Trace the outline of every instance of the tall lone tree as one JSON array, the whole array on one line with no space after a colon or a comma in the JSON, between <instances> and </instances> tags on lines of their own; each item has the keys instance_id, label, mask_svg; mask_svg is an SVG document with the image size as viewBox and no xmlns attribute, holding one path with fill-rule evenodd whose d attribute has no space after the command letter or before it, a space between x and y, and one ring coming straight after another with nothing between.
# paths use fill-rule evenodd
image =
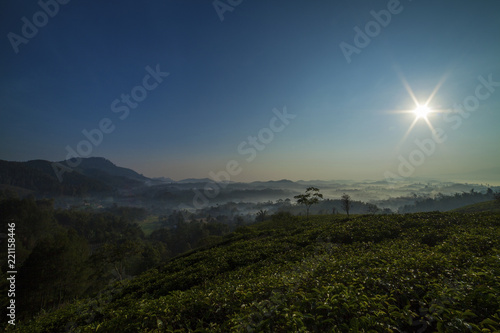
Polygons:
<instances>
[{"instance_id":1,"label":"tall lone tree","mask_svg":"<svg viewBox=\"0 0 500 333\"><path fill-rule=\"evenodd\" d=\"M343 210L347 213L347 217L349 218L349 212L351 208L352 204L351 197L347 194L344 193L341 198L341 206Z\"/></svg>"},{"instance_id":2,"label":"tall lone tree","mask_svg":"<svg viewBox=\"0 0 500 333\"><path fill-rule=\"evenodd\" d=\"M256 215L257 215L257 220L261 222L263 222L265 219L267 215L267 210L262 210L262 209L258 211Z\"/></svg>"},{"instance_id":3,"label":"tall lone tree","mask_svg":"<svg viewBox=\"0 0 500 333\"><path fill-rule=\"evenodd\" d=\"M494 199L495 199L497 204L500 204L500 192L498 192L494 194Z\"/></svg>"},{"instance_id":4,"label":"tall lone tree","mask_svg":"<svg viewBox=\"0 0 500 333\"><path fill-rule=\"evenodd\" d=\"M306 190L305 194L302 194L294 196L295 199L297 199L297 203L302 204L306 206L306 212L307 220L309 215L309 210L312 205L318 203L319 199L323 199L323 194L319 193L319 189L314 187L308 187Z\"/></svg>"}]
</instances>

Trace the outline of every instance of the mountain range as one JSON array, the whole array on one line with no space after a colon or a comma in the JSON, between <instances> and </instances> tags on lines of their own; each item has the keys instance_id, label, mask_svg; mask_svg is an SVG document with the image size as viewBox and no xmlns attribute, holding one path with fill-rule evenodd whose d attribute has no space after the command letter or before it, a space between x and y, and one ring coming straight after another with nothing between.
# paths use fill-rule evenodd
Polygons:
<instances>
[{"instance_id":1,"label":"mountain range","mask_svg":"<svg viewBox=\"0 0 500 333\"><path fill-rule=\"evenodd\" d=\"M206 178L189 178L176 181L170 178L149 178L131 169L118 166L104 157L81 158L76 168L68 168L68 161L53 162L44 160L35 160L20 162L0 160L0 189L11 189L20 195L33 194L39 196L79 196L94 195L109 196L122 195L149 198L176 198L182 202L191 202L194 189L204 190L213 180ZM256 181L248 183L234 182L226 182L216 200L220 201L243 200L273 200L291 198L311 186L319 187L326 198L338 198L344 193L350 194L354 199L381 204L380 200L386 200L392 197L414 197L433 197L439 193L450 194L468 192L473 188L484 193L489 185L447 182L412 178L394 185L383 181L374 181L330 180L291 181L286 179L265 181ZM494 191L498 191L500 188L492 186ZM408 204L397 202L397 206Z\"/></svg>"},{"instance_id":2,"label":"mountain range","mask_svg":"<svg viewBox=\"0 0 500 333\"><path fill-rule=\"evenodd\" d=\"M69 169L67 161L52 162L45 160L32 160L24 162L19 162L0 160L0 186L15 188L46 194L56 194L67 195L108 192L114 189L136 187L144 185L176 184L180 185L205 184L214 181L208 178L189 178L176 181L167 177L149 178L131 169L118 166L107 159L102 157L82 158L77 167ZM250 183L256 187L285 187L295 184L290 180L283 179L278 181L258 181Z\"/></svg>"},{"instance_id":3,"label":"mountain range","mask_svg":"<svg viewBox=\"0 0 500 333\"><path fill-rule=\"evenodd\" d=\"M25 162L16 162L0 160L0 186L10 188L15 190L32 191L39 194L50 195L74 195L93 194L111 192L118 188L123 188L140 186L150 179L130 169L117 166L107 159L100 157L83 158L79 165L72 169L67 167L66 161L54 162L43 160L33 160ZM64 169L60 168L64 165Z\"/></svg>"}]
</instances>

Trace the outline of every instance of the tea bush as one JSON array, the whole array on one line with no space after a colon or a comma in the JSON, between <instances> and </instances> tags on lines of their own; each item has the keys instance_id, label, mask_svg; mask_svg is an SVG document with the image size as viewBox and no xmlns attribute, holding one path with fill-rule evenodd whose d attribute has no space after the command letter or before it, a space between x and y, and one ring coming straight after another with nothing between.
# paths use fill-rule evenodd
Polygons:
<instances>
[{"instance_id":1,"label":"tea bush","mask_svg":"<svg viewBox=\"0 0 500 333\"><path fill-rule=\"evenodd\" d=\"M286 216L280 216L237 231L219 242L174 258L162 267L147 272L123 284L118 284L102 293L97 298L77 302L19 324L17 329L21 332L269 332L498 332L500 328L500 214L423 213L403 215L376 215L356 216L348 220L335 216L311 216L308 221L290 216L290 223L285 223Z\"/></svg>"}]
</instances>

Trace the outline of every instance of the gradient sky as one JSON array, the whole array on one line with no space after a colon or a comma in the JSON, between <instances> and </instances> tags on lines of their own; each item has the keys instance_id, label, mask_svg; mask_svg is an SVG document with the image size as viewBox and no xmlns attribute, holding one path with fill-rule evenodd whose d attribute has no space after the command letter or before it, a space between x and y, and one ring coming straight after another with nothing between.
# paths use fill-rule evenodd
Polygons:
<instances>
[{"instance_id":1,"label":"gradient sky","mask_svg":"<svg viewBox=\"0 0 500 333\"><path fill-rule=\"evenodd\" d=\"M92 146L91 156L103 156L118 165L131 168L150 177L163 176L175 179L208 177L210 171L224 170L228 161L236 160L242 170L230 180L244 181L278 179L383 179L387 171L396 175L402 159L417 161L411 176L442 178L446 176L494 181L500 177L500 85L479 89L482 98L476 111L461 115L453 110L456 103L473 102L480 76L500 83L500 1L417 0L387 1L243 1L220 18L211 1L73 1L60 6L59 11L15 52L8 35L12 33L22 36L23 18L43 20L37 1L4 1L0 6L1 51L0 100L0 159L22 161L34 159L63 160L67 155L66 146L76 149L79 142L86 139L81 130L92 131L104 117L111 120L115 131L103 135L102 142ZM113 101L142 83L148 67L157 67L170 74L123 119L110 108ZM415 114L398 112L417 107L403 82L407 82L419 103L424 103L439 86L428 106L439 111L428 115L433 128L440 128L447 138L429 154L419 153L415 141L433 140L430 128L421 118L405 136L415 119ZM346 60L340 46L342 42L355 46L355 26L365 31L365 25L375 19L369 12L387 10L390 5L400 12L391 15L391 21L372 33L370 43ZM296 115L283 130L268 136L274 108L283 111ZM268 141L251 162L249 136L257 136L260 131Z\"/></svg>"}]
</instances>

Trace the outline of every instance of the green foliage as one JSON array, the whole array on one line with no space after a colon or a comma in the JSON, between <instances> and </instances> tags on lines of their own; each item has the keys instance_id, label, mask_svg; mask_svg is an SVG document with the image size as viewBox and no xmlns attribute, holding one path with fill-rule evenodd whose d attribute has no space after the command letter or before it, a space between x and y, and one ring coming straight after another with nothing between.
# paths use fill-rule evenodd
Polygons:
<instances>
[{"instance_id":1,"label":"green foliage","mask_svg":"<svg viewBox=\"0 0 500 333\"><path fill-rule=\"evenodd\" d=\"M344 193L341 198L341 206L342 208L346 213L349 218L349 213L352 206L352 202L351 197L347 194Z\"/></svg>"},{"instance_id":2,"label":"green foliage","mask_svg":"<svg viewBox=\"0 0 500 333\"><path fill-rule=\"evenodd\" d=\"M89 250L86 241L76 234L75 230L62 230L39 241L21 268L17 277L18 293L17 299L22 306L23 312L36 312L42 309L60 304L82 294L88 286L89 271L85 265Z\"/></svg>"},{"instance_id":3,"label":"green foliage","mask_svg":"<svg viewBox=\"0 0 500 333\"><path fill-rule=\"evenodd\" d=\"M35 201L34 199L21 199L10 198L0 201L0 222L2 226L7 226L7 223L12 222L16 223L16 233L23 236L16 238L16 258L18 262L24 261L35 246L38 239L42 238L52 233L57 226L52 213L52 201L46 200ZM1 231L6 233L6 228Z\"/></svg>"},{"instance_id":4,"label":"green foliage","mask_svg":"<svg viewBox=\"0 0 500 333\"><path fill-rule=\"evenodd\" d=\"M115 243L107 243L97 250L92 259L98 263L104 264L104 271L108 271L111 269L112 273L116 278L117 280L122 281L125 277L127 267L130 267L130 263L136 259L136 262L142 251L142 247L139 242L131 240L125 240Z\"/></svg>"},{"instance_id":5,"label":"green foliage","mask_svg":"<svg viewBox=\"0 0 500 333\"><path fill-rule=\"evenodd\" d=\"M262 209L258 211L256 215L257 215L256 217L256 221L258 221L263 222L266 218L267 214L267 210L262 210Z\"/></svg>"},{"instance_id":6,"label":"green foliage","mask_svg":"<svg viewBox=\"0 0 500 333\"><path fill-rule=\"evenodd\" d=\"M225 224L214 221L202 222L194 221L186 222L182 219L177 221L176 225L172 228L162 228L152 232L149 238L154 241L163 243L170 255L177 255L197 247L213 243L219 237L228 233L230 228Z\"/></svg>"},{"instance_id":7,"label":"green foliage","mask_svg":"<svg viewBox=\"0 0 500 333\"><path fill-rule=\"evenodd\" d=\"M494 198L497 204L500 204L500 192L496 192L498 193L494 193Z\"/></svg>"},{"instance_id":8,"label":"green foliage","mask_svg":"<svg viewBox=\"0 0 500 333\"><path fill-rule=\"evenodd\" d=\"M491 200L493 201L488 201L469 205L456 209L453 210L453 212L468 213L489 212L491 212L500 213L500 199L499 201Z\"/></svg>"},{"instance_id":9,"label":"green foliage","mask_svg":"<svg viewBox=\"0 0 500 333\"><path fill-rule=\"evenodd\" d=\"M138 225L132 222L133 218L121 214L116 216L112 213L95 213L72 210L55 211L55 218L59 224L65 227L74 229L79 234L86 238L89 243L94 243L111 242L124 239L132 239L143 238L144 234Z\"/></svg>"},{"instance_id":10,"label":"green foliage","mask_svg":"<svg viewBox=\"0 0 500 333\"><path fill-rule=\"evenodd\" d=\"M203 331L226 332L431 332L497 332L500 328L500 215L491 214L426 213L407 215L376 215L356 216L350 220L329 216L314 216L308 221L292 218L286 223L284 214L253 226L238 228L236 232L201 250L193 251L173 259L160 268L148 271L136 278L110 288L95 299L79 301L55 311L40 316L33 321L21 323L18 329L23 332L182 332Z\"/></svg>"},{"instance_id":11,"label":"green foliage","mask_svg":"<svg viewBox=\"0 0 500 333\"><path fill-rule=\"evenodd\" d=\"M135 222L136 221L145 219L147 217L147 213L146 209L137 207L133 207L119 206L115 205L114 207L107 209L107 211L118 217L125 219L131 222Z\"/></svg>"},{"instance_id":12,"label":"green foliage","mask_svg":"<svg viewBox=\"0 0 500 333\"><path fill-rule=\"evenodd\" d=\"M452 195L445 195L439 193L433 197L418 197L415 195L416 202L412 204L402 206L397 210L401 213L426 212L435 211L455 211L468 212L491 211L491 207L481 207L480 203L491 201L494 197L494 192L490 189L485 193L476 192L473 188L468 192L456 193ZM466 209L461 209L468 205L472 206L470 210ZM473 208L475 204L479 204L477 209Z\"/></svg>"},{"instance_id":13,"label":"green foliage","mask_svg":"<svg viewBox=\"0 0 500 333\"><path fill-rule=\"evenodd\" d=\"M301 204L306 206L306 216L308 219L309 215L309 210L312 205L318 203L320 199L323 199L323 194L319 193L319 189L314 187L308 187L306 190L305 194L302 194L294 196L295 199L297 199L297 204Z\"/></svg>"},{"instance_id":14,"label":"green foliage","mask_svg":"<svg viewBox=\"0 0 500 333\"><path fill-rule=\"evenodd\" d=\"M97 293L112 282L122 280L141 273L164 262L170 254L164 243L146 239L138 225L131 222L144 214L141 209L115 207L113 212L99 213L82 212L73 210L53 210L53 200L19 199L9 195L0 199L0 221L7 232L7 223L15 223L16 253L15 267L18 272L16 283L16 302L23 305L16 308L17 319L29 318L41 311L48 311L70 301ZM1 308L0 313L4 318L8 301L7 294L8 286L6 277L7 265L7 246L1 246L0 251L0 302Z\"/></svg>"}]
</instances>

